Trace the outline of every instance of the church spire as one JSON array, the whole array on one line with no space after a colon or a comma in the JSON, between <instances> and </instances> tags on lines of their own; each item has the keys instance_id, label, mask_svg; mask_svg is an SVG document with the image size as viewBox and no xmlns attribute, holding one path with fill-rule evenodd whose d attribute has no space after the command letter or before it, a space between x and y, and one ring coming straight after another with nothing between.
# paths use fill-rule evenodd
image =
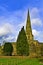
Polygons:
<instances>
[{"instance_id":1,"label":"church spire","mask_svg":"<svg viewBox=\"0 0 43 65\"><path fill-rule=\"evenodd\" d=\"M27 19L26 28L26 32L27 38L28 40L32 40L33 39L32 30L31 26L30 17L29 11L28 9Z\"/></svg>"},{"instance_id":2,"label":"church spire","mask_svg":"<svg viewBox=\"0 0 43 65\"><path fill-rule=\"evenodd\" d=\"M30 16L29 11L28 9L27 19L26 30L28 29L29 30L30 29L31 34L32 32L31 27Z\"/></svg>"}]
</instances>

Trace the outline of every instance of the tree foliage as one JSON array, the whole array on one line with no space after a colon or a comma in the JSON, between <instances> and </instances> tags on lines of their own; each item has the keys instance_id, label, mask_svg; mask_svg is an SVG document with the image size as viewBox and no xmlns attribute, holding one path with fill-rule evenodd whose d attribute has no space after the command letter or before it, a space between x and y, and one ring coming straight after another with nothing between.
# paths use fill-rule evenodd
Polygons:
<instances>
[{"instance_id":1,"label":"tree foliage","mask_svg":"<svg viewBox=\"0 0 43 65\"><path fill-rule=\"evenodd\" d=\"M16 47L18 56L19 55L29 55L29 45L27 41L26 32L25 34L24 25L23 27L19 33L17 40Z\"/></svg>"},{"instance_id":2,"label":"tree foliage","mask_svg":"<svg viewBox=\"0 0 43 65\"><path fill-rule=\"evenodd\" d=\"M13 47L11 43L10 42L6 42L4 45L3 50L4 55L9 55L7 56L12 55L13 49Z\"/></svg>"}]
</instances>

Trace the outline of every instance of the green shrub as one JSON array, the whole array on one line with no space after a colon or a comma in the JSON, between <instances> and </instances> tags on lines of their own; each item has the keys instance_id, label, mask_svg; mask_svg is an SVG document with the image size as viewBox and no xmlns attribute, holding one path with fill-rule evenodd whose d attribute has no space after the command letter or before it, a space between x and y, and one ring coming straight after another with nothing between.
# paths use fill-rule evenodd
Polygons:
<instances>
[{"instance_id":1,"label":"green shrub","mask_svg":"<svg viewBox=\"0 0 43 65\"><path fill-rule=\"evenodd\" d=\"M11 55L12 55L13 49L13 47L11 43L10 42L6 42L4 45L3 50L3 54L8 56Z\"/></svg>"}]
</instances>

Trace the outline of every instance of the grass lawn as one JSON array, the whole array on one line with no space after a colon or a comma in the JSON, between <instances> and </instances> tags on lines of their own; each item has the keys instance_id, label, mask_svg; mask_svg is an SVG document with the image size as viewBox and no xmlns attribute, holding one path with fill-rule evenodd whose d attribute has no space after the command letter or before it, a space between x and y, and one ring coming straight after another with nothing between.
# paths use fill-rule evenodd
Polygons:
<instances>
[{"instance_id":1,"label":"grass lawn","mask_svg":"<svg viewBox=\"0 0 43 65\"><path fill-rule=\"evenodd\" d=\"M21 57L23 58L15 57L0 57L0 65L43 65L43 64L40 63L38 59L34 58L31 59L27 57L28 58Z\"/></svg>"}]
</instances>

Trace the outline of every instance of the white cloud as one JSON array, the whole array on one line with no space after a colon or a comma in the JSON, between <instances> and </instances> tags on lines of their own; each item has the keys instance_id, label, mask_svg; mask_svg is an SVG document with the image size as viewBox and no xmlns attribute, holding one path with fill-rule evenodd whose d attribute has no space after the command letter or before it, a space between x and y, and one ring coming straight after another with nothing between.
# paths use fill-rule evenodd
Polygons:
<instances>
[{"instance_id":1,"label":"white cloud","mask_svg":"<svg viewBox=\"0 0 43 65\"><path fill-rule=\"evenodd\" d=\"M14 40L15 42L15 40L14 36L9 35L9 36L5 38L4 36L3 39L3 40L8 41Z\"/></svg>"},{"instance_id":2,"label":"white cloud","mask_svg":"<svg viewBox=\"0 0 43 65\"><path fill-rule=\"evenodd\" d=\"M8 40L9 41L11 39L12 40L13 37L15 42L17 40L17 36L18 36L19 32L21 30L22 26L25 26L26 24L25 23L26 23L26 17L27 17L27 14L26 14L27 12L23 10L21 11L21 10L20 11L16 11L16 12L14 11L13 13L10 13L10 15L8 15L7 16L5 15L0 17L0 20L1 22L0 22L0 36L7 35L7 34L11 34L12 33L14 36L12 36L10 35L10 37L9 36L7 38L5 37L2 38L2 40L6 40L6 41ZM11 37L11 38L10 38Z\"/></svg>"},{"instance_id":3,"label":"white cloud","mask_svg":"<svg viewBox=\"0 0 43 65\"><path fill-rule=\"evenodd\" d=\"M0 26L0 36L8 34L8 33L12 33L12 25L8 23L3 24L5 25Z\"/></svg>"},{"instance_id":4,"label":"white cloud","mask_svg":"<svg viewBox=\"0 0 43 65\"><path fill-rule=\"evenodd\" d=\"M40 14L40 9L39 9L36 7L35 7L31 9L30 12L31 23L32 27L37 26L42 26L42 21L39 14Z\"/></svg>"},{"instance_id":5,"label":"white cloud","mask_svg":"<svg viewBox=\"0 0 43 65\"><path fill-rule=\"evenodd\" d=\"M42 26L42 21L39 14L40 10L37 8L35 7L31 9L30 12L31 21L31 25L33 26L37 25L35 26Z\"/></svg>"},{"instance_id":6,"label":"white cloud","mask_svg":"<svg viewBox=\"0 0 43 65\"><path fill-rule=\"evenodd\" d=\"M26 23L27 11L21 10L17 10L19 11L10 12L9 14L8 10L6 14L4 12L5 15L1 17L0 18L0 22L1 20L0 25L0 36L5 35L9 33L15 34L13 35L15 36L11 36L11 35L6 38L2 38L8 40L13 40L11 39L17 40L17 38L18 34L22 27L23 26L27 27L26 26ZM33 8L30 13L31 17L31 22L32 26L42 26L42 21L39 16L39 9L37 8ZM41 32L36 30L37 29L33 29L32 32L35 38L36 36L39 41L39 37L42 38L42 33ZM40 36L40 34L41 34L41 35Z\"/></svg>"},{"instance_id":7,"label":"white cloud","mask_svg":"<svg viewBox=\"0 0 43 65\"><path fill-rule=\"evenodd\" d=\"M40 10L39 9L35 7L36 8L32 8L30 13L31 17L31 22L32 28L32 32L34 36L34 39L38 40L39 42L43 42L43 31L41 31L42 26L43 28L43 23L41 18L40 15ZM37 29L37 27L38 27L38 28Z\"/></svg>"},{"instance_id":8,"label":"white cloud","mask_svg":"<svg viewBox=\"0 0 43 65\"><path fill-rule=\"evenodd\" d=\"M35 29L33 29L32 32L34 36L34 39L38 40L39 42L43 42L43 31L39 31Z\"/></svg>"},{"instance_id":9,"label":"white cloud","mask_svg":"<svg viewBox=\"0 0 43 65\"><path fill-rule=\"evenodd\" d=\"M26 29L26 18L25 20L18 25L18 27L21 29L24 25L24 29Z\"/></svg>"},{"instance_id":10,"label":"white cloud","mask_svg":"<svg viewBox=\"0 0 43 65\"><path fill-rule=\"evenodd\" d=\"M30 10L30 14L31 18L34 18L39 17L39 9L35 7Z\"/></svg>"},{"instance_id":11,"label":"white cloud","mask_svg":"<svg viewBox=\"0 0 43 65\"><path fill-rule=\"evenodd\" d=\"M39 30L38 32L35 28L34 30L33 28L32 33L35 37L39 36Z\"/></svg>"},{"instance_id":12,"label":"white cloud","mask_svg":"<svg viewBox=\"0 0 43 65\"><path fill-rule=\"evenodd\" d=\"M40 18L35 18L31 19L31 22L32 26L36 26L34 25L38 26L42 26L42 22Z\"/></svg>"}]
</instances>

